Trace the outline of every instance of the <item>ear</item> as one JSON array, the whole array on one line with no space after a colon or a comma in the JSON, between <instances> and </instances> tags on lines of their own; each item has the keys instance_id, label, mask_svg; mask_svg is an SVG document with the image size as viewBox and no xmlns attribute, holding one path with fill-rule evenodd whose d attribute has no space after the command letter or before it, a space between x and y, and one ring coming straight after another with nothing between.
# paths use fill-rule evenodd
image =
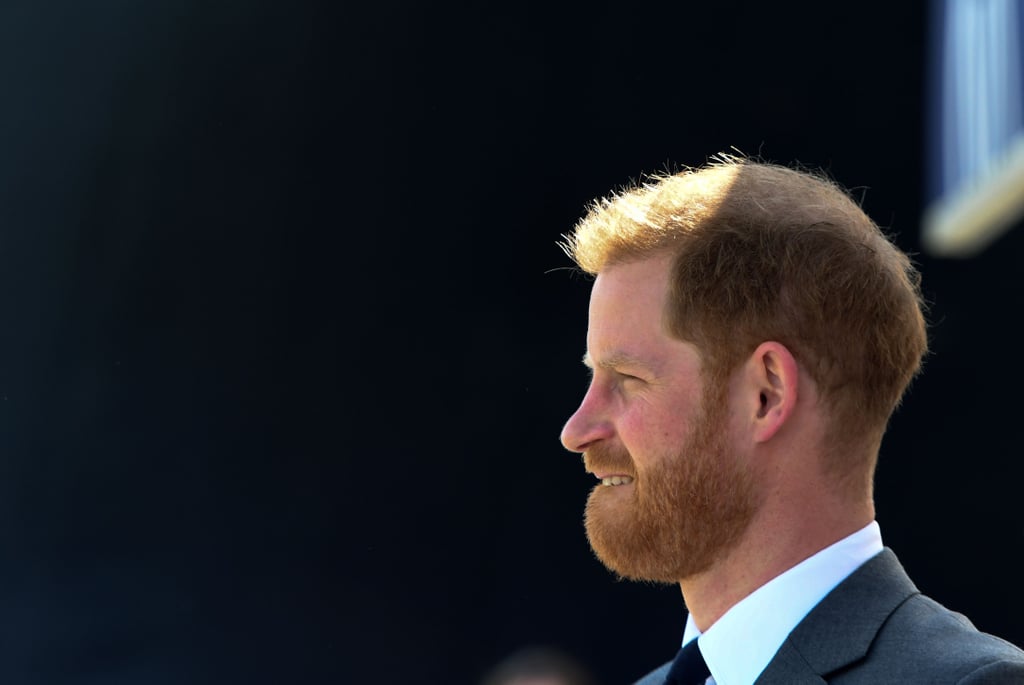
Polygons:
<instances>
[{"instance_id":1,"label":"ear","mask_svg":"<svg viewBox=\"0 0 1024 685\"><path fill-rule=\"evenodd\" d=\"M790 418L796 406L799 392L799 370L795 359L788 349L780 343L770 341L761 343L748 359L745 368L742 392L745 397L744 406L748 409L753 441L760 443L769 441Z\"/></svg>"}]
</instances>

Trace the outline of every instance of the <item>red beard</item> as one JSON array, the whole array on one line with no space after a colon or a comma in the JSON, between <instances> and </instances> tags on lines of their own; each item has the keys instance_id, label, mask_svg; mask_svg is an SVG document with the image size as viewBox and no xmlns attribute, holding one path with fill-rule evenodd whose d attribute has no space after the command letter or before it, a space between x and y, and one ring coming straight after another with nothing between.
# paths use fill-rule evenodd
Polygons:
<instances>
[{"instance_id":1,"label":"red beard","mask_svg":"<svg viewBox=\"0 0 1024 685\"><path fill-rule=\"evenodd\" d=\"M635 479L628 485L595 487L588 499L585 516L586 530L592 549L605 566L623 578L657 582L674 583L707 570L726 552L735 545L749 524L759 503L750 474L727 448L724 393L707 393L689 441L673 454L651 455L639 466L624 449L610 449L602 444L595 445L583 455L588 469L595 472L629 475Z\"/></svg>"}]
</instances>

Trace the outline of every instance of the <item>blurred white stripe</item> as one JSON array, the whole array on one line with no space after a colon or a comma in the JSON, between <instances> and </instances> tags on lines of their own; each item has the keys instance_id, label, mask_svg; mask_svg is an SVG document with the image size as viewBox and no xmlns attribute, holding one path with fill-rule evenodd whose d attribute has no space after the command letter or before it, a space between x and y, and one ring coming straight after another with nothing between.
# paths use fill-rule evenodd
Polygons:
<instances>
[{"instance_id":1,"label":"blurred white stripe","mask_svg":"<svg viewBox=\"0 0 1024 685\"><path fill-rule=\"evenodd\" d=\"M937 0L936 10L942 13L944 34L941 38L941 76L938 82L941 92L932 100L941 110L929 114L940 117L940 151L934 156L941 166L939 196L925 215L924 238L926 247L939 254L965 254L979 249L1024 212L1014 198L1003 199L992 194L997 191L1024 195L1024 177L1015 178L1021 173L1016 142L1024 138L1024 90L1021 79L1024 72L1020 22L1020 0ZM978 197L985 197L985 206L978 205ZM956 222L951 223L948 216L956 216ZM967 236L952 236L963 231Z\"/></svg>"}]
</instances>

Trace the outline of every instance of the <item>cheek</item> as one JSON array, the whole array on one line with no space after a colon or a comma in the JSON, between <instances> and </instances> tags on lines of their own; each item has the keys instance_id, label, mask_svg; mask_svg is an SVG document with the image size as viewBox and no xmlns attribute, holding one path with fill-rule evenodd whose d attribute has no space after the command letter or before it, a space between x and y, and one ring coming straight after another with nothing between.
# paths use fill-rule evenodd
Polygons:
<instances>
[{"instance_id":1,"label":"cheek","mask_svg":"<svg viewBox=\"0 0 1024 685\"><path fill-rule=\"evenodd\" d=\"M644 411L635 411L623 416L620 425L620 435L628 450L648 453L657 452L675 451L685 444L691 429L689 418L682 413L660 412L652 411L649 407Z\"/></svg>"}]
</instances>

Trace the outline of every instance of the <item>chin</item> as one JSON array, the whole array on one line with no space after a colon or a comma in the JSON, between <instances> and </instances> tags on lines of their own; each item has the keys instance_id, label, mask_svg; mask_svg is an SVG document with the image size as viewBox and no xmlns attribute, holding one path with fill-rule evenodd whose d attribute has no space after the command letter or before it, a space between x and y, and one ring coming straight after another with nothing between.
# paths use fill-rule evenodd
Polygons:
<instances>
[{"instance_id":1,"label":"chin","mask_svg":"<svg viewBox=\"0 0 1024 685\"><path fill-rule=\"evenodd\" d=\"M706 571L734 545L750 520L750 510L742 507L728 511L692 504L708 501L702 498L665 497L665 492L643 498L642 482L624 486L598 486L592 491L587 503L585 521L588 539L596 556L611 571L621 578L647 582L673 584Z\"/></svg>"},{"instance_id":2,"label":"chin","mask_svg":"<svg viewBox=\"0 0 1024 685\"><path fill-rule=\"evenodd\" d=\"M588 499L585 515L585 525L589 543L597 558L611 571L621 578L632 580L661 583L676 583L680 577L675 574L676 564L666 559L662 546L649 535L650 527L641 514L643 507L639 504L636 483L627 485L595 487Z\"/></svg>"}]
</instances>

